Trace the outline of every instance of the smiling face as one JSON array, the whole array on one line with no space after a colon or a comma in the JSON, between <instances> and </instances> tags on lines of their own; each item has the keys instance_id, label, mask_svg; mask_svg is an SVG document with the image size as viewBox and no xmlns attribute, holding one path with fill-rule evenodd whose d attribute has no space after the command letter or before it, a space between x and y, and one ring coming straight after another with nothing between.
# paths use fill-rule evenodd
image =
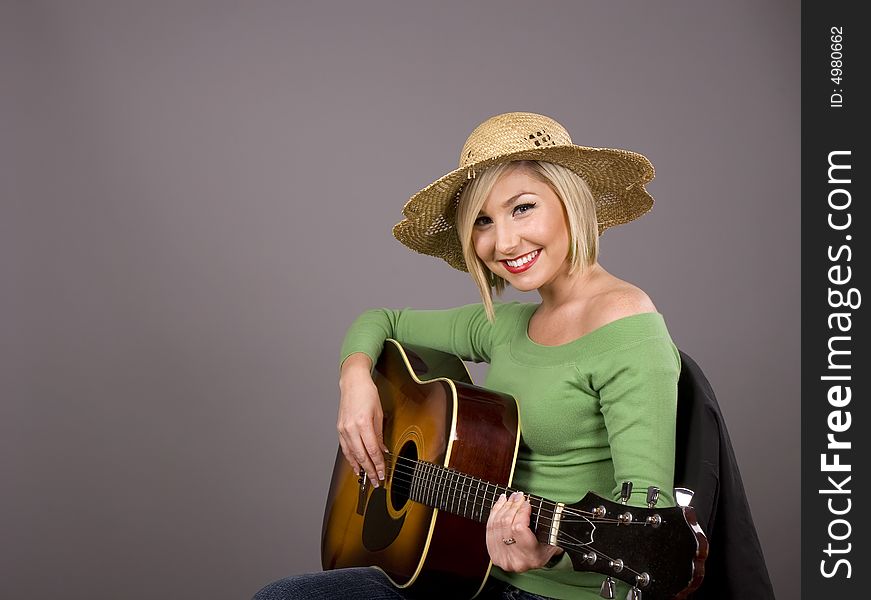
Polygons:
<instances>
[{"instance_id":1,"label":"smiling face","mask_svg":"<svg viewBox=\"0 0 871 600\"><path fill-rule=\"evenodd\" d=\"M564 204L548 184L531 175L530 170L521 167L506 172L494 184L475 221L471 235L475 253L489 270L520 291L535 290L552 283L569 272L569 235Z\"/></svg>"}]
</instances>

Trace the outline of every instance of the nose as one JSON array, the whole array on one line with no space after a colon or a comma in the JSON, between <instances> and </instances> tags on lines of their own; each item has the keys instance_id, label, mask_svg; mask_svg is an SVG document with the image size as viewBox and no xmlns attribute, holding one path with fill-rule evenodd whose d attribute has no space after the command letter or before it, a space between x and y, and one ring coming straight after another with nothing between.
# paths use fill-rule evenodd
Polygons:
<instances>
[{"instance_id":1,"label":"nose","mask_svg":"<svg viewBox=\"0 0 871 600\"><path fill-rule=\"evenodd\" d=\"M514 227L510 224L496 225L496 250L498 254L504 257L513 257L519 245L520 236Z\"/></svg>"}]
</instances>

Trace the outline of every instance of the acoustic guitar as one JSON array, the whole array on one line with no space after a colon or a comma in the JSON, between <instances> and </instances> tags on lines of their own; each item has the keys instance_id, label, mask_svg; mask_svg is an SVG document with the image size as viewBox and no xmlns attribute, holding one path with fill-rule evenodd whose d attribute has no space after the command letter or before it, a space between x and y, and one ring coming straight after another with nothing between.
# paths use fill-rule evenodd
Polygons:
<instances>
[{"instance_id":1,"label":"acoustic guitar","mask_svg":"<svg viewBox=\"0 0 871 600\"><path fill-rule=\"evenodd\" d=\"M502 493L512 494L511 482L520 437L517 407L513 397L474 386L462 361L450 354L388 340L373 372L384 412L383 440L388 449L385 482L376 489L362 472L359 476L349 468L340 450L337 454L325 511L322 534L322 568L374 566L382 570L394 585L415 597L443 596L445 588L454 590L454 598L472 598L482 589L491 565L485 542L486 523L492 506ZM648 489L648 507L626 506L631 484L624 484L622 502L610 501L590 492L581 501L570 505L527 494L532 508L530 527L540 542L561 546L569 556L574 569L605 574L602 595L613 597L614 578L631 584L630 598L649 600L685 597L701 584L708 544L691 507L655 508L657 489Z\"/></svg>"}]
</instances>

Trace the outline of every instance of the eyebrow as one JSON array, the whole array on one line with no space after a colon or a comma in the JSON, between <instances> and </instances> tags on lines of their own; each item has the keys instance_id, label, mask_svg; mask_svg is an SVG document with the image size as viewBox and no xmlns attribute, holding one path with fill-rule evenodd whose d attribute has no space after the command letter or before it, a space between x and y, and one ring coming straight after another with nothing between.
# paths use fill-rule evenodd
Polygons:
<instances>
[{"instance_id":1,"label":"eyebrow","mask_svg":"<svg viewBox=\"0 0 871 600\"><path fill-rule=\"evenodd\" d=\"M511 197L506 200L501 204L501 208L506 208L515 202L519 197L526 195L537 195L533 192L529 191L523 191ZM485 215L484 210L479 211L479 215Z\"/></svg>"}]
</instances>

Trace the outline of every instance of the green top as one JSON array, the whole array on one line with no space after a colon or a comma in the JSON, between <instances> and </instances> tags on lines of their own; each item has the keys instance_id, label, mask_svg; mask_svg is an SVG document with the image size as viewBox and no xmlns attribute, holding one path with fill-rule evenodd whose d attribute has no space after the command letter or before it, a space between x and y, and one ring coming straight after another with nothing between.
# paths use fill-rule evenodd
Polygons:
<instances>
[{"instance_id":1,"label":"green top","mask_svg":"<svg viewBox=\"0 0 871 600\"><path fill-rule=\"evenodd\" d=\"M633 481L631 504L644 507L647 487L653 484L661 489L658 506L674 506L673 488L677 391L680 359L660 313L642 313L615 320L567 344L548 346L535 343L528 337L527 326L538 305L513 302L495 305L496 323L489 323L481 303L447 310L371 310L362 314L348 330L342 348L342 361L355 351L367 354L375 363L386 338L450 352L466 360L491 363L484 387L512 395L518 402L521 425L521 438L512 487L559 502L576 503L589 491L618 500L622 481ZM494 567L490 574L523 590L559 599L598 598L603 575L573 571L567 556L554 567L513 574ZM619 581L617 597L625 597L627 588Z\"/></svg>"}]
</instances>

